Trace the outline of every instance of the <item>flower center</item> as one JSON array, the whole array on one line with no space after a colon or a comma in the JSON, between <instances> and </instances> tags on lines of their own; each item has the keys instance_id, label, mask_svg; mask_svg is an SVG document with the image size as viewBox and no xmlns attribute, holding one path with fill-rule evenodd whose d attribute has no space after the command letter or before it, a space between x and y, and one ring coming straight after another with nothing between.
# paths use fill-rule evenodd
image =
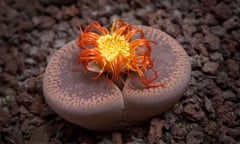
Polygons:
<instances>
[{"instance_id":1,"label":"flower center","mask_svg":"<svg viewBox=\"0 0 240 144\"><path fill-rule=\"evenodd\" d=\"M128 41L126 41L125 37L120 35L118 35L115 33L114 33L110 35L109 34L98 37L100 38L97 41L98 45L97 49L101 52L101 56L105 57L108 62L110 62L117 58L117 56L122 55L124 57L128 57L130 54L130 50Z\"/></svg>"}]
</instances>

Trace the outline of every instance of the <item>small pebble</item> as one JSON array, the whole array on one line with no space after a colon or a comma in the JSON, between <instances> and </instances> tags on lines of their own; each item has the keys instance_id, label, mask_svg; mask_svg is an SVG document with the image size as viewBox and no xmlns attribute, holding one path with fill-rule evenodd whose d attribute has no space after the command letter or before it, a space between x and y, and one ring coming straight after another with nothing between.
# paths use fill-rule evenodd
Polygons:
<instances>
[{"instance_id":1,"label":"small pebble","mask_svg":"<svg viewBox=\"0 0 240 144\"><path fill-rule=\"evenodd\" d=\"M202 71L207 73L214 74L215 74L216 71L219 65L218 63L214 62L208 62L204 64L202 68Z\"/></svg>"}]
</instances>

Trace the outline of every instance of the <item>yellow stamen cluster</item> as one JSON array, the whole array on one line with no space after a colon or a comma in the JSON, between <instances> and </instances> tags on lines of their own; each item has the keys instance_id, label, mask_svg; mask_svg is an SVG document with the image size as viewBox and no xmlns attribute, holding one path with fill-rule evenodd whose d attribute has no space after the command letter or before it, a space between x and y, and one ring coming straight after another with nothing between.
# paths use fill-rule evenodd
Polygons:
<instances>
[{"instance_id":1,"label":"yellow stamen cluster","mask_svg":"<svg viewBox=\"0 0 240 144\"><path fill-rule=\"evenodd\" d=\"M118 35L114 33L115 34L109 35L110 34L102 36L97 40L98 46L97 48L101 54L102 57L106 58L107 61L110 62L117 58L118 55L122 55L125 58L129 56L130 54L129 50L130 52L129 44L124 37L125 36L118 36Z\"/></svg>"}]
</instances>

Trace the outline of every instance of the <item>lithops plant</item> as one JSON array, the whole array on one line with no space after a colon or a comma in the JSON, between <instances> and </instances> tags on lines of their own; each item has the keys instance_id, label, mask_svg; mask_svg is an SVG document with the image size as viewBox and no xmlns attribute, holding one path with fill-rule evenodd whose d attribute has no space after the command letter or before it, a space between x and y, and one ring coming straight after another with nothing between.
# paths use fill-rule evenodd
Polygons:
<instances>
[{"instance_id":1,"label":"lithops plant","mask_svg":"<svg viewBox=\"0 0 240 144\"><path fill-rule=\"evenodd\" d=\"M81 31L80 35L76 40L69 43L64 46L53 55L46 69L43 82L43 89L45 98L50 107L65 119L84 128L95 130L109 130L131 125L136 124L158 115L172 107L180 98L186 89L190 78L191 68L188 56L184 50L175 40L165 33L159 30L150 27L142 26L133 26L121 20L115 20L110 30L108 30L97 22L91 24Z\"/></svg>"}]
</instances>

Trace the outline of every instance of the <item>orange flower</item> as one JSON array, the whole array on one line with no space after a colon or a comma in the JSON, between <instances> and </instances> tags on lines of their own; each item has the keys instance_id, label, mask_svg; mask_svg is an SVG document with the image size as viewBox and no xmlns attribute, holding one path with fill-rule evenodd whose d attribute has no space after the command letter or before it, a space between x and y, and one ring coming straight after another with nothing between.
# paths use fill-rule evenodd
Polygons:
<instances>
[{"instance_id":1,"label":"orange flower","mask_svg":"<svg viewBox=\"0 0 240 144\"><path fill-rule=\"evenodd\" d=\"M98 75L94 79L98 78L104 73L106 73L106 78L112 82L120 78L121 78L120 73L125 73L129 75L133 72L137 73L140 81L146 86L162 86L162 84L156 83L150 83L157 78L159 72L153 71L153 62L150 57L151 51L151 43L156 44L156 42L149 40L144 39L144 34L142 30L134 27L121 20L115 20L109 32L105 27L102 27L97 21L87 26L84 30L80 29L81 33L77 41L78 46L83 50L79 54L78 62L82 64L85 70L91 70L91 65L95 65L99 68L91 71L98 71ZM145 78L144 72L151 69L155 74L149 79ZM134 38L134 34L136 37L138 33L139 39Z\"/></svg>"}]
</instances>

